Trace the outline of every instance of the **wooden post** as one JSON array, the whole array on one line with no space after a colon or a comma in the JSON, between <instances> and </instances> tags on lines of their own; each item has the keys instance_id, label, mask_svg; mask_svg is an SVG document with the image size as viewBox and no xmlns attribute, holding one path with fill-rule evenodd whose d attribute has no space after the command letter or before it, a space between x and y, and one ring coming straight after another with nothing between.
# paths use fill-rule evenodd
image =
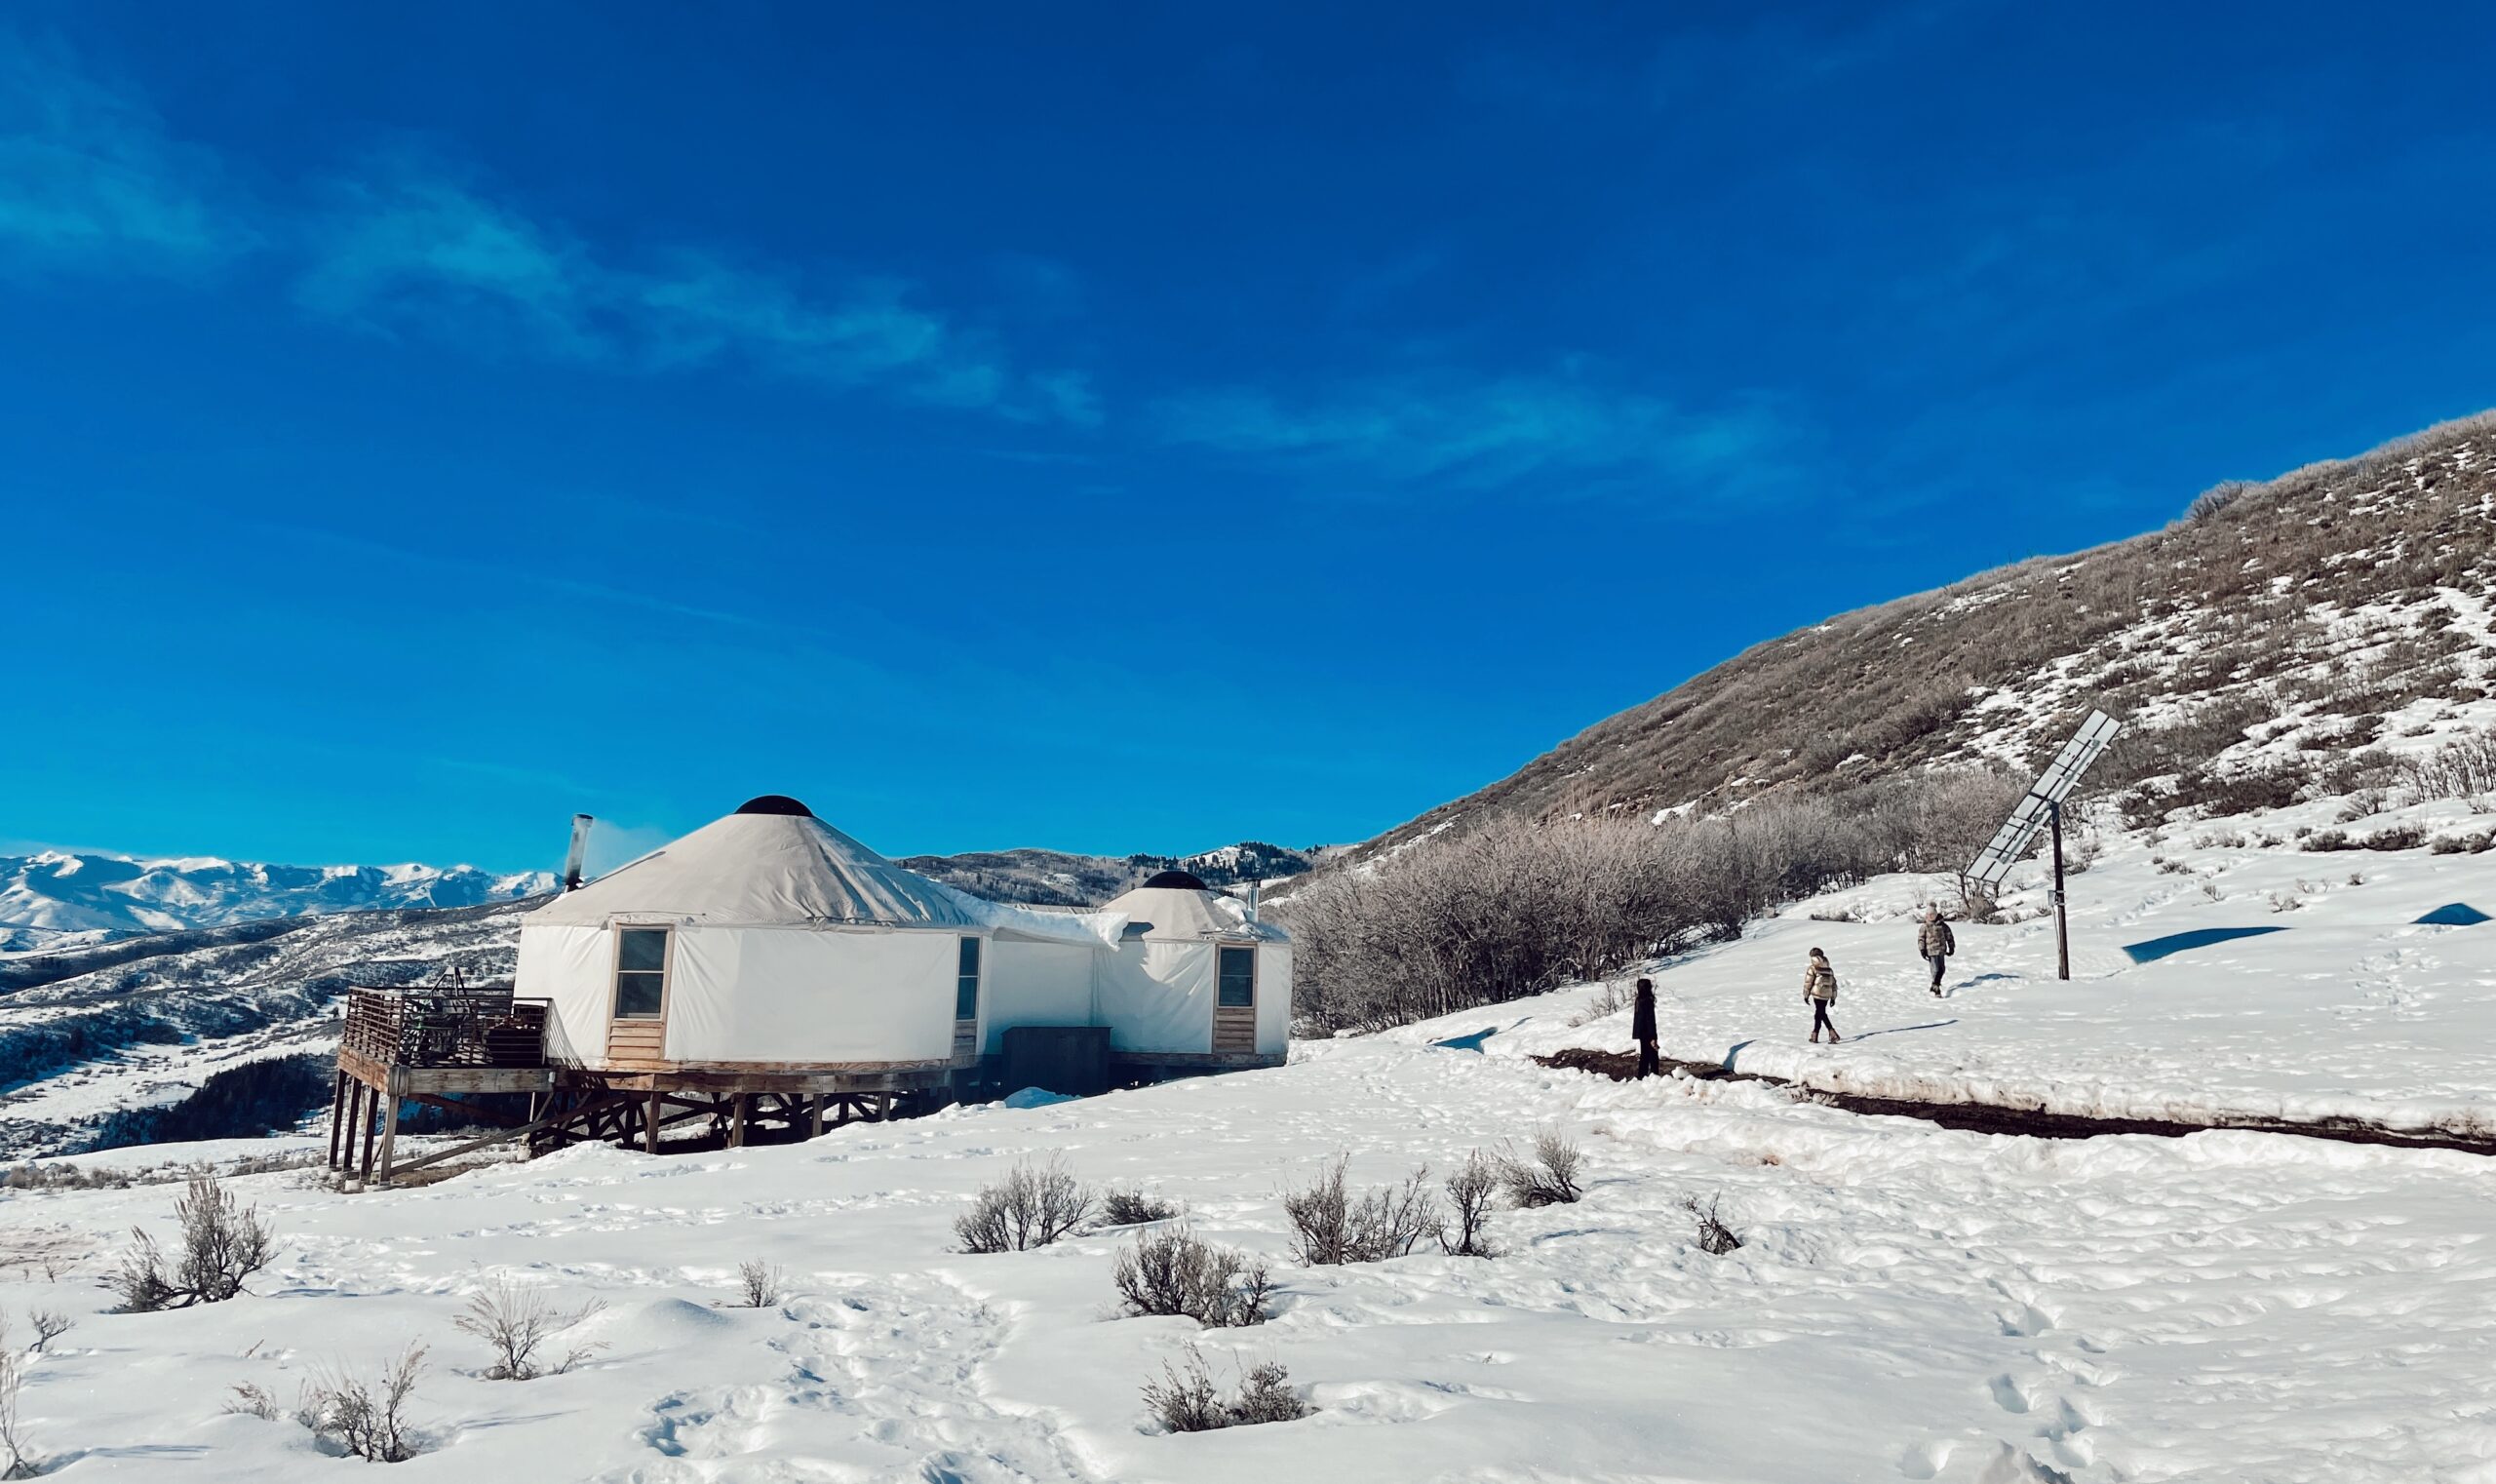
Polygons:
<instances>
[{"instance_id":1,"label":"wooden post","mask_svg":"<svg viewBox=\"0 0 2496 1484\"><path fill-rule=\"evenodd\" d=\"M334 1169L339 1165L348 1079L343 1070L333 1071L333 1091L327 1163L329 1168Z\"/></svg>"},{"instance_id":2,"label":"wooden post","mask_svg":"<svg viewBox=\"0 0 2496 1484\"><path fill-rule=\"evenodd\" d=\"M729 1132L727 1143L729 1148L742 1148L746 1142L751 1095L744 1093L733 1094L731 1105Z\"/></svg>"},{"instance_id":3,"label":"wooden post","mask_svg":"<svg viewBox=\"0 0 2496 1484\"><path fill-rule=\"evenodd\" d=\"M646 1104L645 1152L654 1154L658 1152L660 1134L661 1107L661 1094L655 1086L649 1092Z\"/></svg>"},{"instance_id":4,"label":"wooden post","mask_svg":"<svg viewBox=\"0 0 2496 1484\"><path fill-rule=\"evenodd\" d=\"M808 1113L808 1139L819 1138L824 1131L824 1106L827 1100L823 1095L816 1095L805 1098Z\"/></svg>"},{"instance_id":5,"label":"wooden post","mask_svg":"<svg viewBox=\"0 0 2496 1484\"><path fill-rule=\"evenodd\" d=\"M374 1155L374 1142L377 1135L378 1104L383 1095L379 1091L368 1089L367 1106L363 1129L363 1142L359 1169L359 1178L369 1183L372 1174Z\"/></svg>"},{"instance_id":6,"label":"wooden post","mask_svg":"<svg viewBox=\"0 0 2496 1484\"><path fill-rule=\"evenodd\" d=\"M382 1112L382 1128L379 1149L379 1163L378 1182L386 1185L392 1173L396 1127L402 1100L395 1091L385 1095L385 1107ZM399 1077L394 1074L392 1079L395 1085Z\"/></svg>"},{"instance_id":7,"label":"wooden post","mask_svg":"<svg viewBox=\"0 0 2496 1484\"><path fill-rule=\"evenodd\" d=\"M2060 802L2049 803L2053 874L2052 902L2055 918L2058 963L2058 979L2068 981L2070 976L2063 843Z\"/></svg>"}]
</instances>

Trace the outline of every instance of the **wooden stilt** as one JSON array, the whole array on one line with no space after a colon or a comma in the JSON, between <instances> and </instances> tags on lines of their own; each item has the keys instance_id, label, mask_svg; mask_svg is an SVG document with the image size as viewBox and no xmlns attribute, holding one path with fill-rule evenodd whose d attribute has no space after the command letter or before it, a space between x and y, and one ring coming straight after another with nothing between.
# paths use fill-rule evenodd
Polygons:
<instances>
[{"instance_id":1,"label":"wooden stilt","mask_svg":"<svg viewBox=\"0 0 2496 1484\"><path fill-rule=\"evenodd\" d=\"M729 1148L742 1148L746 1142L751 1096L740 1092L731 1098L729 1134L727 1142Z\"/></svg>"},{"instance_id":2,"label":"wooden stilt","mask_svg":"<svg viewBox=\"0 0 2496 1484\"><path fill-rule=\"evenodd\" d=\"M381 1093L368 1088L367 1109L364 1120L359 1170L359 1178L369 1183L372 1175Z\"/></svg>"},{"instance_id":3,"label":"wooden stilt","mask_svg":"<svg viewBox=\"0 0 2496 1484\"><path fill-rule=\"evenodd\" d=\"M329 1168L334 1169L338 1166L341 1148L348 1080L343 1071L333 1071L333 1092L327 1163Z\"/></svg>"},{"instance_id":4,"label":"wooden stilt","mask_svg":"<svg viewBox=\"0 0 2496 1484\"><path fill-rule=\"evenodd\" d=\"M386 1096L382 1119L382 1129L379 1147L379 1167L377 1180L385 1186L392 1175L396 1128L402 1100L395 1096Z\"/></svg>"},{"instance_id":5,"label":"wooden stilt","mask_svg":"<svg viewBox=\"0 0 2496 1484\"><path fill-rule=\"evenodd\" d=\"M820 1137L824 1131L824 1105L827 1100L821 1096L810 1096L803 1100L807 1106L808 1131L807 1135L809 1139Z\"/></svg>"},{"instance_id":6,"label":"wooden stilt","mask_svg":"<svg viewBox=\"0 0 2496 1484\"><path fill-rule=\"evenodd\" d=\"M654 1088L648 1095L646 1107L646 1129L645 1152L653 1154L658 1153L661 1116L661 1094Z\"/></svg>"},{"instance_id":7,"label":"wooden stilt","mask_svg":"<svg viewBox=\"0 0 2496 1484\"><path fill-rule=\"evenodd\" d=\"M338 1167L341 1172L353 1172L357 1165L368 1090L360 1079L350 1078L349 1097L345 1141Z\"/></svg>"}]
</instances>

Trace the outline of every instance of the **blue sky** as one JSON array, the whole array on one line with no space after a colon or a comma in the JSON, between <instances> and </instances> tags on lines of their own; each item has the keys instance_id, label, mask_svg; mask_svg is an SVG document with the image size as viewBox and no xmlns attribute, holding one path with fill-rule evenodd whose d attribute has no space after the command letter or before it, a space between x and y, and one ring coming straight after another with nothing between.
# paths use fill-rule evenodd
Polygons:
<instances>
[{"instance_id":1,"label":"blue sky","mask_svg":"<svg viewBox=\"0 0 2496 1484\"><path fill-rule=\"evenodd\" d=\"M2075 549L2163 524L2207 484L2335 455L2494 402L2496 195L2483 66L2496 27L2483 7L1446 7L1168 8L528 5L175 7L89 0L15 7L0 27L0 567L13 658L0 733L0 840L249 858L550 864L576 808L658 836L779 790L891 853L1032 844L1112 852L1360 839L1509 771L1563 736L1795 625L2039 552Z\"/></svg>"}]
</instances>

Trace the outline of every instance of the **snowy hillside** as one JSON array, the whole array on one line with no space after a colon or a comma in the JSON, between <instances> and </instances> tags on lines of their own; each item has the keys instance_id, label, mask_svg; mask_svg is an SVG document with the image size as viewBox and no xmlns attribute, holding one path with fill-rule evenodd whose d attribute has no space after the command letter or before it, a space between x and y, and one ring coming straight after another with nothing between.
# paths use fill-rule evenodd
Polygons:
<instances>
[{"instance_id":1,"label":"snowy hillside","mask_svg":"<svg viewBox=\"0 0 2496 1484\"><path fill-rule=\"evenodd\" d=\"M1162 870L1186 869L1218 888L1251 880L1271 880L1304 873L1327 852L1324 846L1304 853L1251 840L1195 855L1180 857L1141 854L1118 857L1078 855L1034 848L904 857L898 863L916 872L990 900L1062 906L1092 906L1107 902Z\"/></svg>"},{"instance_id":2,"label":"snowy hillside","mask_svg":"<svg viewBox=\"0 0 2496 1484\"><path fill-rule=\"evenodd\" d=\"M411 1342L431 1347L409 1408L423 1449L408 1479L1126 1481L1453 1480L1958 1481L2327 1480L2334 1484L2484 1478L2496 1462L2485 1398L2496 1382L2496 1160L2237 1132L2047 1143L1844 1113L1755 1083L1609 1080L1542 1068L1449 1023L1297 1048L1293 1065L1079 1102L972 1108L895 1125L854 1125L802 1145L656 1157L594 1146L397 1191L336 1194L298 1172L232 1180L278 1230L278 1259L239 1300L170 1313L108 1314L95 1281L136 1225L166 1230L178 1186L0 1192L8 1309L61 1308L77 1326L32 1360L22 1432L71 1477L316 1482L343 1466L285 1413L307 1381L374 1369ZM1060 1154L1081 1180L1145 1187L1186 1204L1198 1233L1270 1259L1281 1286L1267 1323L1206 1332L1185 1318L1118 1318L1111 1272L1130 1234L1097 1230L1031 1253L963 1256L951 1224L972 1193L1027 1156ZM1296 1267L1279 1199L1347 1148L1356 1189L1457 1162L1542 1126L1583 1147L1585 1200L1491 1217L1501 1256ZM1314 1413L1301 1421L1173 1435L1152 1423L1138 1390L1195 1344L1224 1386L1248 1363L1276 1360ZM604 1346L571 1372L519 1384L485 1380L488 1350L452 1321L482 1286L507 1277L570 1310L604 1303L556 1344ZM1850 1011L1864 1028L1931 1017L1915 999L1867 986ZM785 1268L787 1292L761 1308L731 1307L743 1261ZM1683 1203L1714 1200L1743 1245L1709 1256ZM1990 980L1961 989L1953 1013L2034 991ZM2419 985L2485 1000L2470 969L2439 967ZM228 1409L244 1385L277 1398L274 1421ZM1589 993L1506 1008L1560 1023ZM189 1152L150 1149L80 1161L124 1168ZM281 1141L196 1152L263 1155Z\"/></svg>"},{"instance_id":3,"label":"snowy hillside","mask_svg":"<svg viewBox=\"0 0 2496 1484\"><path fill-rule=\"evenodd\" d=\"M2069 557L2038 559L1841 616L1756 646L1649 702L1593 724L1504 779L1357 847L1359 859L1445 831L1498 818L1647 817L1662 810L1719 811L1769 790L1829 791L1935 764L1997 762L2033 770L2092 706L2130 723L2125 746L2089 782L2096 792L2127 792L2141 820L2186 809L2222 814L2351 791L2334 769L2366 769L2371 752L2413 747L2496 722L2496 412L2438 427L2350 460L2310 466L2265 484L2221 486L2171 527Z\"/></svg>"},{"instance_id":4,"label":"snowy hillside","mask_svg":"<svg viewBox=\"0 0 2496 1484\"><path fill-rule=\"evenodd\" d=\"M333 1050L337 1032L335 1001L348 984L385 985L431 980L454 969L474 983L509 978L515 959L519 917L533 901L450 910L377 912L266 920L192 932L160 934L0 963L0 1156L20 1157L81 1148L111 1111L177 1100L218 1070L263 1055Z\"/></svg>"},{"instance_id":5,"label":"snowy hillside","mask_svg":"<svg viewBox=\"0 0 2496 1484\"><path fill-rule=\"evenodd\" d=\"M271 918L390 909L468 907L536 895L554 888L555 879L546 871L498 876L464 865L443 868L421 865L299 867L198 858L144 859L109 854L48 851L29 856L0 856L0 951L56 948L130 934L217 926Z\"/></svg>"}]
</instances>

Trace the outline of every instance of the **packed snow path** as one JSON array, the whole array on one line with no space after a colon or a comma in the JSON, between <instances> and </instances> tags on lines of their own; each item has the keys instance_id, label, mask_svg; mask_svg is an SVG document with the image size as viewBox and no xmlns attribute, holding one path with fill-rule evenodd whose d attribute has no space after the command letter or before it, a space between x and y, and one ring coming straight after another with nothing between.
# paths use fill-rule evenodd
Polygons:
<instances>
[{"instance_id":1,"label":"packed snow path","mask_svg":"<svg viewBox=\"0 0 2496 1484\"><path fill-rule=\"evenodd\" d=\"M283 1259L237 1302L167 1314L105 1315L93 1278L132 1223L166 1227L174 1187L6 1195L0 1229L85 1257L74 1272L0 1254L0 1308L68 1308L80 1325L34 1363L26 1432L71 1478L338 1480L340 1467L298 1425L223 1413L231 1386L252 1381L284 1399L327 1364L369 1368L411 1339L435 1347L413 1408L430 1449L392 1479L1056 1481L1063 1480L2496 1480L2496 1160L2242 1133L2061 1142L1985 1137L1803 1105L1758 1084L1610 1081L1395 1036L1307 1045L1292 1067L1033 1109L978 1108L904 1124L851 1126L805 1145L658 1158L594 1147L411 1190L341 1196L284 1174L236 1181L284 1233ZM1188 1320L1114 1318L1110 1267L1125 1235L1102 1232L1027 1255L954 1254L953 1215L1023 1154L1056 1152L1088 1181L1148 1186L1188 1203L1200 1232L1275 1258L1285 1289L1268 1325L1199 1334ZM1290 1269L1277 1194L1348 1148L1355 1183L1383 1183L1543 1124L1578 1138L1589 1163L1583 1203L1496 1217L1497 1260L1417 1257L1346 1269ZM482 1380L483 1346L450 1327L468 1292L503 1272L608 1307L575 1335L609 1347L575 1372L517 1385ZM1193 1339L1227 1383L1242 1362L1278 1358L1319 1411L1303 1422L1179 1437L1152 1432L1136 1388ZM1716 1195L1747 1244L1724 1258L1698 1252L1683 1199ZM745 1258L786 1266L789 1297L764 1310L724 1308Z\"/></svg>"},{"instance_id":2,"label":"packed snow path","mask_svg":"<svg viewBox=\"0 0 2496 1484\"><path fill-rule=\"evenodd\" d=\"M1979 1103L2089 1117L2154 1119L2200 1125L2339 1122L2480 1140L2496 1138L2496 924L2424 925L2414 919L2446 903L2496 898L2496 856L2401 851L2313 854L2248 845L2231 826L2199 849L2188 839L2114 840L2091 870L2072 879L2073 981L2057 982L2051 922L2038 916L2008 925L1953 924L1959 948L1936 999L1916 948L1916 905L1951 895L1945 878L1895 876L1807 901L1727 942L1654 968L1663 1053L1775 1077L1816 1089L1919 1102ZM1629 1050L1627 1009L1600 1016L1588 992L1450 1017L1441 1035L1480 1035L1491 1056L1546 1053L1575 1045ZM1834 1018L1848 1041L1814 1046L1799 990L1807 949L1824 948L1842 982ZM2122 947L2202 929L2250 925L2284 929L2209 943L2136 964ZM2012 906L2035 914L2043 899L2033 890Z\"/></svg>"}]
</instances>

